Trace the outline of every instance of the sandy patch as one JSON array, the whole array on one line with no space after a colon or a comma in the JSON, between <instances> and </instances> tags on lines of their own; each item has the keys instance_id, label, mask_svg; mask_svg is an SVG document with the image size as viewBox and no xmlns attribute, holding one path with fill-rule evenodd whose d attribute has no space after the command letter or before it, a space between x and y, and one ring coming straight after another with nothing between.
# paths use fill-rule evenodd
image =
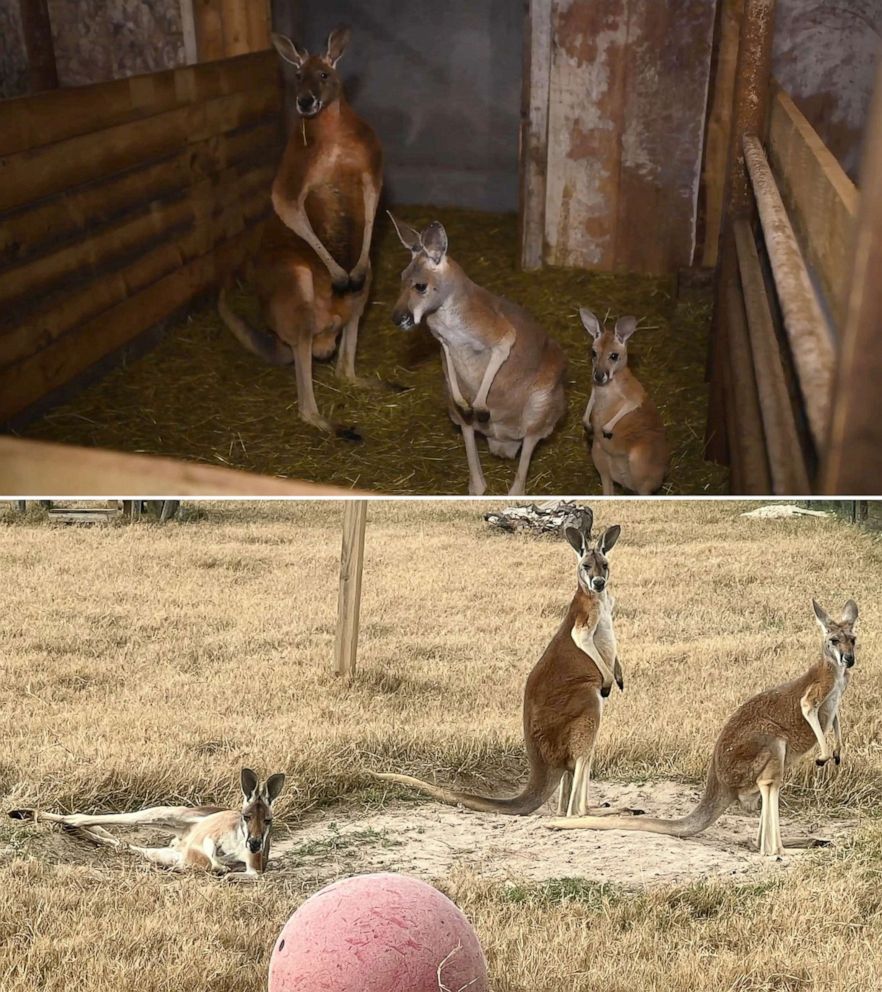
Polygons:
<instances>
[{"instance_id":1,"label":"sandy patch","mask_svg":"<svg viewBox=\"0 0 882 992\"><path fill-rule=\"evenodd\" d=\"M633 886L694 882L706 878L726 877L743 880L785 867L801 854L771 863L748 849L757 831L758 817L735 806L705 833L687 841L643 832L603 831L549 831L540 821L556 812L548 805L531 817L511 817L467 811L429 803L419 806L407 805L349 819L341 812L308 820L288 837L274 842L273 855L276 870L319 877L366 871L390 870L407 872L430 880L444 878L453 868L466 867L483 876L501 880L540 882L555 878L580 877L602 882ZM685 815L699 799L698 790L672 781L641 784L594 783L592 800L645 809L647 813L669 817ZM784 840L813 836L841 841L856 825L856 821L814 821L804 815L798 819L782 815Z\"/></svg>"}]
</instances>

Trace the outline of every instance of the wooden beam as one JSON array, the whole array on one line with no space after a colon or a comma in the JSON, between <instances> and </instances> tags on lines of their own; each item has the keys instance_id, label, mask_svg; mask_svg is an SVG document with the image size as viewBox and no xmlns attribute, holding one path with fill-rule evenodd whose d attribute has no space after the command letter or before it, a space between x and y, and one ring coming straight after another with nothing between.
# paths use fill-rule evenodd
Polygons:
<instances>
[{"instance_id":1,"label":"wooden beam","mask_svg":"<svg viewBox=\"0 0 882 992\"><path fill-rule=\"evenodd\" d=\"M736 476L738 487L732 486L733 492L744 495L768 495L771 491L771 478L768 464L764 431L745 315L736 271L725 283L727 314L728 366L726 370L730 392L730 406L726 413L730 442L733 446L738 465Z\"/></svg>"},{"instance_id":2,"label":"wooden beam","mask_svg":"<svg viewBox=\"0 0 882 992\"><path fill-rule=\"evenodd\" d=\"M197 46L198 60L202 62L222 59L226 53L225 45L222 0L193 0L193 8Z\"/></svg>"},{"instance_id":3,"label":"wooden beam","mask_svg":"<svg viewBox=\"0 0 882 992\"><path fill-rule=\"evenodd\" d=\"M822 473L823 491L828 494L878 496L882 491L882 416L880 412L880 384L882 380L882 221L882 65L880 61L865 143L861 177L861 197L847 313L836 376L829 441Z\"/></svg>"},{"instance_id":4,"label":"wooden beam","mask_svg":"<svg viewBox=\"0 0 882 992\"><path fill-rule=\"evenodd\" d=\"M349 500L344 503L343 529L338 606L338 615L335 648L335 670L337 675L351 678L356 670L364 544L367 503L363 500Z\"/></svg>"},{"instance_id":5,"label":"wooden beam","mask_svg":"<svg viewBox=\"0 0 882 992\"><path fill-rule=\"evenodd\" d=\"M19 0L19 9L28 64L28 81L31 92L55 89L59 86L52 32L47 0Z\"/></svg>"},{"instance_id":6,"label":"wooden beam","mask_svg":"<svg viewBox=\"0 0 882 992\"><path fill-rule=\"evenodd\" d=\"M776 494L805 495L812 493L787 384L767 293L751 224L746 218L738 218L733 224L750 346L766 443L773 490Z\"/></svg>"},{"instance_id":7,"label":"wooden beam","mask_svg":"<svg viewBox=\"0 0 882 992\"><path fill-rule=\"evenodd\" d=\"M194 11L194 0L180 0L180 8L184 51L186 64L191 65L196 64L199 59L195 16Z\"/></svg>"},{"instance_id":8,"label":"wooden beam","mask_svg":"<svg viewBox=\"0 0 882 992\"><path fill-rule=\"evenodd\" d=\"M62 498L95 496L109 499L158 496L166 498L189 496L213 497L230 495L246 497L287 496L352 495L352 490L260 475L216 466L163 457L126 453L0 436L0 492L9 496Z\"/></svg>"},{"instance_id":9,"label":"wooden beam","mask_svg":"<svg viewBox=\"0 0 882 992\"><path fill-rule=\"evenodd\" d=\"M753 205L752 193L743 155L743 136L749 133L765 137L770 93L775 0L745 0L741 28L735 85L733 117L729 157L728 200L728 215L732 217L751 213Z\"/></svg>"},{"instance_id":10,"label":"wooden beam","mask_svg":"<svg viewBox=\"0 0 882 992\"><path fill-rule=\"evenodd\" d=\"M548 152L548 122L551 61L552 0L528 0L526 14L523 65L522 116L520 136L520 199L519 222L520 257L521 268L534 271L543 265L545 226L546 173Z\"/></svg>"},{"instance_id":11,"label":"wooden beam","mask_svg":"<svg viewBox=\"0 0 882 992\"><path fill-rule=\"evenodd\" d=\"M791 224L761 144L756 135L744 136L744 154L749 173L785 325L813 438L818 452L823 450L829 423L831 390L834 365L834 352L832 340Z\"/></svg>"},{"instance_id":12,"label":"wooden beam","mask_svg":"<svg viewBox=\"0 0 882 992\"><path fill-rule=\"evenodd\" d=\"M847 308L847 290L850 280L859 195L854 184L786 92L778 88L772 101L768 145L769 157L782 197L807 260L817 275L838 329L844 327Z\"/></svg>"},{"instance_id":13,"label":"wooden beam","mask_svg":"<svg viewBox=\"0 0 882 992\"><path fill-rule=\"evenodd\" d=\"M719 25L715 75L707 126L704 171L705 223L703 251L701 264L706 267L715 267L719 258L719 245L725 209L725 191L729 150L732 144L733 107L741 25L745 0L721 0L719 8Z\"/></svg>"}]
</instances>

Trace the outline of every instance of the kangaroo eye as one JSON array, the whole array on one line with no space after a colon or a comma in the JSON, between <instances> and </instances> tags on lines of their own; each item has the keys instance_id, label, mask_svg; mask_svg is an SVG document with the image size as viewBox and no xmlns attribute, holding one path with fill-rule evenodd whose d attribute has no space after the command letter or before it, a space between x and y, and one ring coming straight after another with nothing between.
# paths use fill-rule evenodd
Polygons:
<instances>
[{"instance_id":1,"label":"kangaroo eye","mask_svg":"<svg viewBox=\"0 0 882 992\"><path fill-rule=\"evenodd\" d=\"M327 80L328 78L328 73L326 72L322 72L321 71L320 76L322 80Z\"/></svg>"},{"instance_id":2,"label":"kangaroo eye","mask_svg":"<svg viewBox=\"0 0 882 992\"><path fill-rule=\"evenodd\" d=\"M592 349L591 354L592 359L596 359L597 358L597 354L595 349Z\"/></svg>"},{"instance_id":3,"label":"kangaroo eye","mask_svg":"<svg viewBox=\"0 0 882 992\"><path fill-rule=\"evenodd\" d=\"M611 361L617 361L619 358L619 353L611 353L609 357Z\"/></svg>"},{"instance_id":4,"label":"kangaroo eye","mask_svg":"<svg viewBox=\"0 0 882 992\"><path fill-rule=\"evenodd\" d=\"M423 293L427 290L427 283L417 283L413 286L418 292Z\"/></svg>"}]
</instances>

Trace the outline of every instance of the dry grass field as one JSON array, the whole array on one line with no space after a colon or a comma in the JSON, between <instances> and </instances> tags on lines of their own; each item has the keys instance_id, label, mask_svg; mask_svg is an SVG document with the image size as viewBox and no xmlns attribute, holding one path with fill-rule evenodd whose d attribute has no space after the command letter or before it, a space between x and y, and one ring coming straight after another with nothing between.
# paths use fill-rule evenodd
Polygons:
<instances>
[{"instance_id":1,"label":"dry grass field","mask_svg":"<svg viewBox=\"0 0 882 992\"><path fill-rule=\"evenodd\" d=\"M158 802L233 802L240 765L288 772L290 785L277 807L279 858L259 883L238 885L202 875L171 876L118 853L92 849L48 827L0 819L0 987L5 992L199 991L254 992L265 988L269 950L284 920L321 880L359 866L359 841L396 851L409 819L439 811L437 805L373 785L364 768L393 768L502 791L516 787L524 770L520 720L522 681L556 628L574 589L574 557L563 541L491 533L481 519L487 503L372 503L368 519L359 674L348 689L331 674L342 507L333 503L189 504L184 520L164 525L65 526L0 513L0 804L62 810L124 810ZM596 502L596 527L621 522L624 535L611 556L626 692L610 698L595 763L596 798L640 784L696 795L716 732L728 713L751 692L799 674L817 656L819 636L809 608L812 595L833 611L852 595L861 607L857 666L842 708L846 747L840 769L799 768L784 792L785 818L807 832L822 824L839 835L836 846L729 876L705 869L674 883L621 884L616 866L633 852L617 834L549 833L536 823L496 818L499 837L535 836L534 861L558 844L570 844L570 870L560 876L484 872L467 859L434 878L474 921L487 953L494 992L706 992L877 992L882 981L882 540L838 520L750 521L733 502ZM344 831L385 816L386 833L357 829L341 840L313 841L316 822ZM445 809L450 834L475 818ZM700 842L642 837L676 852ZM702 848L705 868L716 850L738 851L722 839ZM730 822L754 830L756 819L738 811Z\"/></svg>"}]
</instances>

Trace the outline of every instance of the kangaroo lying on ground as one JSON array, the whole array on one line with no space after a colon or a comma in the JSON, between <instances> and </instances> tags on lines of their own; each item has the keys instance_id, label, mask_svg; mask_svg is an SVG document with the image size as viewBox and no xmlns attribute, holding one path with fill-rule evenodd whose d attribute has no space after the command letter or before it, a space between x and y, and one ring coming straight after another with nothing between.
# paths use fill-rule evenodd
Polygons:
<instances>
[{"instance_id":1,"label":"kangaroo lying on ground","mask_svg":"<svg viewBox=\"0 0 882 992\"><path fill-rule=\"evenodd\" d=\"M246 876L255 876L265 871L270 853L272 806L284 786L285 774L273 774L262 787L252 769L243 768L240 777L244 803L239 811L220 807L153 807L130 813L61 815L26 809L13 810L8 814L14 819L47 821L61 824L80 833L94 843L134 852L152 863L176 871L203 869L225 874L243 864ZM177 835L166 847L146 848L121 841L102 828L106 825L152 827L169 830Z\"/></svg>"},{"instance_id":2,"label":"kangaroo lying on ground","mask_svg":"<svg viewBox=\"0 0 882 992\"><path fill-rule=\"evenodd\" d=\"M300 117L289 138L271 193L275 212L267 219L259 249L247 266L246 277L258 297L269 331L258 331L232 311L223 291L217 306L224 323L244 346L273 365L295 365L299 414L304 421L353 440L361 439L350 430L334 426L320 414L314 397L312 359L331 357L343 331L335 373L340 377L356 382L355 357L359 325L367 302L371 278L369 253L382 180L382 149L373 131L347 104L336 67L349 41L350 29L341 27L330 34L325 55L311 55L283 35L273 35L273 42L281 57L295 67L295 106Z\"/></svg>"},{"instance_id":3,"label":"kangaroo lying on ground","mask_svg":"<svg viewBox=\"0 0 882 992\"><path fill-rule=\"evenodd\" d=\"M668 471L670 452L663 424L655 405L627 365L627 342L638 327L635 317L621 317L612 329L602 329L598 318L584 307L580 312L583 325L593 340L592 351L593 386L583 422L592 439L591 456L602 482L604 495L615 495L614 482L640 495L651 495L660 488Z\"/></svg>"},{"instance_id":4,"label":"kangaroo lying on ground","mask_svg":"<svg viewBox=\"0 0 882 992\"><path fill-rule=\"evenodd\" d=\"M614 680L623 688L622 672L615 653L615 639L612 631L608 555L619 536L620 527L613 526L604 531L594 547L589 546L589 535L568 527L567 538L578 555L577 588L564 621L529 676L525 688L523 710L524 739L531 773L522 793L512 798L492 798L448 790L399 773L370 773L379 779L407 785L443 802L478 811L518 815L530 814L546 802L560 783L559 809L580 816L587 808L587 797L593 751L601 720L604 699L609 695Z\"/></svg>"},{"instance_id":5,"label":"kangaroo lying on ground","mask_svg":"<svg viewBox=\"0 0 882 992\"><path fill-rule=\"evenodd\" d=\"M441 343L441 357L451 419L462 430L469 468L469 494L482 495L486 488L474 433L486 435L491 453L514 460L520 451L519 465L509 495L525 494L530 461L537 443L550 435L566 411L564 384L567 363L561 348L527 311L475 284L448 254L448 236L442 224L433 222L420 233L392 219L402 243L411 253L411 262L402 274L402 290L391 316L396 326L409 330L424 320L430 332Z\"/></svg>"},{"instance_id":6,"label":"kangaroo lying on ground","mask_svg":"<svg viewBox=\"0 0 882 992\"><path fill-rule=\"evenodd\" d=\"M741 705L723 727L712 754L704 795L696 808L686 818L673 820L644 817L639 820L591 817L551 820L546 826L562 829L636 830L690 838L711 826L737 798L747 804L759 794L762 803L757 845L762 856L780 857L787 852L781 837L779 817L779 794L787 768L817 744L821 752L815 763L821 767L832 758L838 765L841 759L842 738L839 705L855 660L855 637L853 629L859 611L853 599L848 601L839 620L834 622L815 600L812 607L823 633L821 658L802 677L760 693ZM825 735L832 727L835 737L834 751L829 752ZM792 849L824 843L811 840L791 844Z\"/></svg>"}]
</instances>

